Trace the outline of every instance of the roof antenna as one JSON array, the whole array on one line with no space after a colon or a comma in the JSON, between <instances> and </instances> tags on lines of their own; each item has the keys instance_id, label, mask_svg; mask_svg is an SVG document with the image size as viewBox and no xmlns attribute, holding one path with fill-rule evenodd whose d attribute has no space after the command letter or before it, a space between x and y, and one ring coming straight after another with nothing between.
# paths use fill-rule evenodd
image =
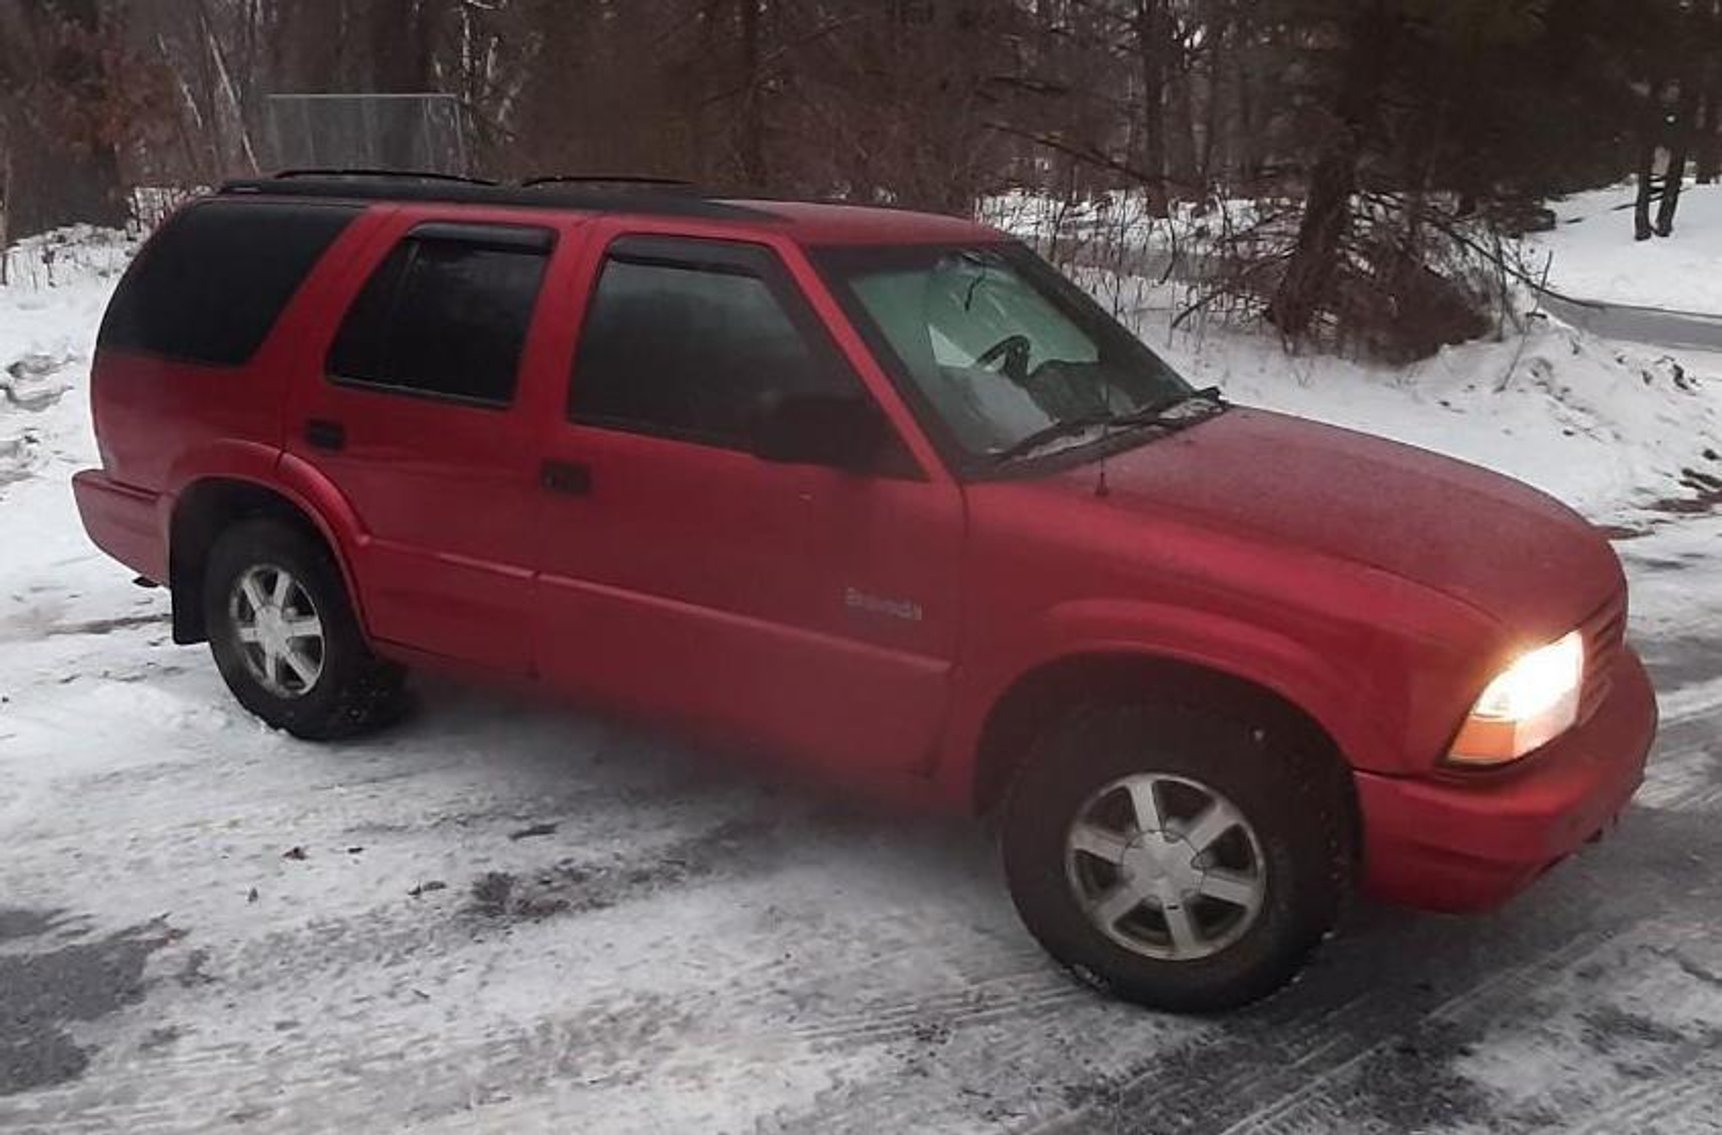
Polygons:
<instances>
[{"instance_id":1,"label":"roof antenna","mask_svg":"<svg viewBox=\"0 0 1722 1135\"><path fill-rule=\"evenodd\" d=\"M1109 498L1111 494L1107 473L1109 454L1100 459L1098 477L1093 494L1098 498L1103 499Z\"/></svg>"}]
</instances>

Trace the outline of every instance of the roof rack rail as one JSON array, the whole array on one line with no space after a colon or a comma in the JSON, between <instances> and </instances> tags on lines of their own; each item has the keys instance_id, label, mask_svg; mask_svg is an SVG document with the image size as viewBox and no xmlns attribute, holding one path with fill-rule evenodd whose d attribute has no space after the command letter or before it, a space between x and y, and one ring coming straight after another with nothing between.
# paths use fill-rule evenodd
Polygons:
<instances>
[{"instance_id":1,"label":"roof rack rail","mask_svg":"<svg viewBox=\"0 0 1722 1135\"><path fill-rule=\"evenodd\" d=\"M682 179L658 176L583 174L579 175L550 175L533 177L519 182L521 188L534 188L542 186L567 185L579 186L608 185L691 192L697 188L693 182Z\"/></svg>"},{"instance_id":2,"label":"roof rack rail","mask_svg":"<svg viewBox=\"0 0 1722 1135\"><path fill-rule=\"evenodd\" d=\"M373 168L345 168L341 167L321 168L293 168L272 174L274 180L289 180L307 178L389 178L409 180L443 182L484 186L498 186L498 182L488 179L431 171L416 171Z\"/></svg>"},{"instance_id":3,"label":"roof rack rail","mask_svg":"<svg viewBox=\"0 0 1722 1135\"><path fill-rule=\"evenodd\" d=\"M216 194L225 197L259 197L343 201L414 201L545 209L566 209L592 212L627 213L756 221L781 219L770 212L738 203L704 197L695 192L638 192L596 184L542 185L533 188L445 177L422 177L399 173L376 176L361 172L341 171L329 173L303 172L287 178L271 177L232 180L220 185Z\"/></svg>"}]
</instances>

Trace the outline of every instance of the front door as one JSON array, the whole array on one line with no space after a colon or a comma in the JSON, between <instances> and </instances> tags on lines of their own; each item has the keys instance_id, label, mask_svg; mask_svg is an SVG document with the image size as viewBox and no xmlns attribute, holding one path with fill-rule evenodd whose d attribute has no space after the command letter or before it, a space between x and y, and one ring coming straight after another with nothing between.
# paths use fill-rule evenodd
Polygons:
<instances>
[{"instance_id":1,"label":"front door","mask_svg":"<svg viewBox=\"0 0 1722 1135\"><path fill-rule=\"evenodd\" d=\"M964 508L955 484L926 476L895 440L873 473L770 463L749 452L749 425L764 401L787 393L871 397L773 251L757 244L627 235L609 245L596 269L576 356L566 415L547 440L540 550L538 663L548 678L563 686L646 712L711 726L776 750L860 766L911 769L929 757L939 733L960 620L957 589Z\"/></svg>"}]
</instances>

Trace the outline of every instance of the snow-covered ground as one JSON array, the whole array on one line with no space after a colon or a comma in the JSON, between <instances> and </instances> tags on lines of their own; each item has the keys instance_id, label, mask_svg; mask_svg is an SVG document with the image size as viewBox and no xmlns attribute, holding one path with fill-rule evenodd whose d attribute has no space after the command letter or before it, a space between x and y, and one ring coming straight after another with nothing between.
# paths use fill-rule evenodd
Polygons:
<instances>
[{"instance_id":1,"label":"snow-covered ground","mask_svg":"<svg viewBox=\"0 0 1722 1135\"><path fill-rule=\"evenodd\" d=\"M1534 234L1507 249L1513 260L1522 263L1531 283L1545 282L1550 289L1574 299L1722 316L1722 185L1687 184L1678 210L1673 237L1636 242L1631 208L1637 195L1634 183L1582 192L1552 203L1558 224L1552 232ZM979 218L1044 248L1054 237L1065 247L1088 245L1104 256L1130 251L1149 256L1157 264L1174 253L1199 260L1222 237L1235 241L1256 232L1265 246L1285 247L1295 218L1295 202L1228 200L1198 208L1186 202L1175 203L1167 216L1156 216L1140 192L1112 191L1076 201L1014 190L980 202Z\"/></svg>"},{"instance_id":2,"label":"snow-covered ground","mask_svg":"<svg viewBox=\"0 0 1722 1135\"><path fill-rule=\"evenodd\" d=\"M1721 856L1722 521L1652 509L1716 444L1720 368L1607 344L1548 325L1521 342L1459 348L1408 373L1282 357L1271 342L1225 335L1165 340L1163 312L1141 315L1149 341L1239 398L1381 431L1523 475L1606 520L1647 533L1620 545L1635 583L1635 631L1664 693L1665 741L1626 830L1496 917L1456 921L1361 910L1301 985L1259 1009L1220 1021L1179 1021L1103 1001L1062 978L1016 924L985 834L957 825L884 817L626 727L433 683L418 717L385 736L338 747L311 747L268 732L233 706L204 650L169 643L166 602L88 546L74 514L67 478L95 460L85 385L93 333L124 244L84 233L10 287L0 290L0 377L22 362L0 401L0 1129L32 1131L330 1130L673 1132L1481 1132L1586 1124L1594 1132L1708 1131L1722 1099L1722 882L1708 866Z\"/></svg>"},{"instance_id":3,"label":"snow-covered ground","mask_svg":"<svg viewBox=\"0 0 1722 1135\"><path fill-rule=\"evenodd\" d=\"M1527 243L1532 268L1540 273L1547 266L1549 287L1572 298L1722 316L1722 185L1689 185L1683 193L1672 238L1636 242L1631 210L1636 190L1629 184L1577 194L1552 205L1559 223L1553 232L1535 235Z\"/></svg>"},{"instance_id":4,"label":"snow-covered ground","mask_svg":"<svg viewBox=\"0 0 1722 1135\"><path fill-rule=\"evenodd\" d=\"M1268 332L1250 333L1196 319L1174 328L1174 318L1190 299L1187 285L1124 278L1093 270L1084 277L1099 299L1197 385L1219 385L1233 400L1370 432L1495 469L1549 492L1601 524L1628 523L1650 504L1702 492L1722 467L1722 355L1603 340L1540 313L1524 317L1525 333L1446 348L1433 358L1400 368L1320 355L1289 355ZM1716 249L1715 272L1722 277L1722 250Z\"/></svg>"}]
</instances>

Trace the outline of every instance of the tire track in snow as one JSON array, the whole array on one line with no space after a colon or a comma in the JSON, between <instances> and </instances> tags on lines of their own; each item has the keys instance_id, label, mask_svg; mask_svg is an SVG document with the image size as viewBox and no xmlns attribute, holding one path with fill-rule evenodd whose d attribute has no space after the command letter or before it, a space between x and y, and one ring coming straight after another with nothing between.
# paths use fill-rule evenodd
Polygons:
<instances>
[{"instance_id":1,"label":"tire track in snow","mask_svg":"<svg viewBox=\"0 0 1722 1135\"><path fill-rule=\"evenodd\" d=\"M1612 934L1596 930L1503 970L1486 972L1438 1001L1427 993L1413 1014L1403 1000L1383 990L1327 1004L1317 1012L1301 1014L1305 1026L1286 1039L1272 1001L1265 1013L1247 1015L1244 1024L1223 1023L1220 1039L1156 1059L1129 1081L1101 1088L1102 1100L1031 1128L1035 1135L1088 1135L1093 1132L1141 1132L1223 1131L1228 1135L1263 1135L1301 1130L1307 1113L1332 1111L1335 1088L1345 1090L1345 1077L1431 1021L1444 1026L1484 1005L1491 1014L1509 1011L1514 1001L1552 972L1577 966L1610 944ZM1381 978L1391 980L1391 964L1375 958L1366 963ZM1289 994L1293 999L1305 991L1300 985Z\"/></svg>"},{"instance_id":2,"label":"tire track in snow","mask_svg":"<svg viewBox=\"0 0 1722 1135\"><path fill-rule=\"evenodd\" d=\"M1666 714L1659 731L1657 745L1646 768L1645 781L1635 797L1635 804L1641 807L1676 810L1707 810L1722 802L1722 702L1713 707L1686 713Z\"/></svg>"}]
</instances>

